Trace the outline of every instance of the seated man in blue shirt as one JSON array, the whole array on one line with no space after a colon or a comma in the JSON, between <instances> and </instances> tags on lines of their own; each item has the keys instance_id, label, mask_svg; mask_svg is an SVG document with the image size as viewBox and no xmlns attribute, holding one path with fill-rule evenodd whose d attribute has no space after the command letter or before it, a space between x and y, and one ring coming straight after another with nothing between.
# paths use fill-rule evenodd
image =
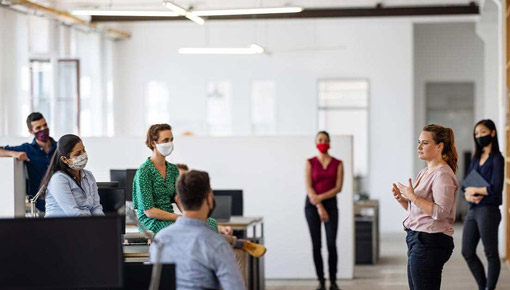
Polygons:
<instances>
[{"instance_id":1,"label":"seated man in blue shirt","mask_svg":"<svg viewBox=\"0 0 510 290\"><path fill-rule=\"evenodd\" d=\"M27 168L29 183L27 190L28 195L31 197L35 196L38 192L41 181L49 165L52 156L56 148L56 142L50 137L47 122L41 113L35 112L28 115L26 122L30 133L35 137L31 143L26 143L16 146L5 146L0 149L0 157L13 157L25 162ZM37 200L36 207L41 211L45 211L45 204L43 199Z\"/></svg>"},{"instance_id":2,"label":"seated man in blue shirt","mask_svg":"<svg viewBox=\"0 0 510 290\"><path fill-rule=\"evenodd\" d=\"M157 252L156 243L162 245L161 263L176 263L177 290L212 289L237 290L246 289L231 247L224 238L205 223L213 208L213 197L208 174L204 172L193 170L184 174L177 181L177 195L176 200L183 210L183 216L178 218L174 224L162 230L156 235L155 240L150 249L150 262L156 262Z\"/></svg>"}]
</instances>

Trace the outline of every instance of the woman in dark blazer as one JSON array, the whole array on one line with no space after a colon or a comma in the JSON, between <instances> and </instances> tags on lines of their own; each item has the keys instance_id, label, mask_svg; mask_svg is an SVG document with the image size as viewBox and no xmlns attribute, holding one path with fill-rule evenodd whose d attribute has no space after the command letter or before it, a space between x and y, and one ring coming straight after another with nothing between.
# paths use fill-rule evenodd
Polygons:
<instances>
[{"instance_id":1,"label":"woman in dark blazer","mask_svg":"<svg viewBox=\"0 0 510 290\"><path fill-rule=\"evenodd\" d=\"M485 289L495 289L500 271L500 261L498 249L498 229L501 219L501 215L499 207L502 203L502 195L504 176L504 158L499 149L496 126L489 118L478 122L475 126L474 131L475 151L474 156L470 165L469 172L476 171L490 184L485 187L471 187L463 188L465 195L465 199L470 203L470 208L465 220L462 239L462 254L468 265L477 283L480 290ZM481 238L488 264L488 271L486 276L484 267L476 253L476 248Z\"/></svg>"}]
</instances>

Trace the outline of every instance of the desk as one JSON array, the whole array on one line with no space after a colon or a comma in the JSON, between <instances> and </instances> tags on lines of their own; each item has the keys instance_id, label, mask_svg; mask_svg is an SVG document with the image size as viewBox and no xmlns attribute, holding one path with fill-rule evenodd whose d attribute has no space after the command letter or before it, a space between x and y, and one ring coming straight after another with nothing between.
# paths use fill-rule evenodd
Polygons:
<instances>
[{"instance_id":1,"label":"desk","mask_svg":"<svg viewBox=\"0 0 510 290\"><path fill-rule=\"evenodd\" d=\"M149 245L123 245L123 250L125 262L149 262Z\"/></svg>"},{"instance_id":2,"label":"desk","mask_svg":"<svg viewBox=\"0 0 510 290\"><path fill-rule=\"evenodd\" d=\"M236 230L241 230L243 233L243 238L259 244L264 244L264 225L262 217L254 217L232 216L228 222L218 222L218 225L223 226L229 226ZM246 276L247 286L248 290L261 290L265 289L264 261L264 257L254 258L245 253L243 259L246 263L241 269L245 268L246 273L242 273L245 278Z\"/></svg>"},{"instance_id":3,"label":"desk","mask_svg":"<svg viewBox=\"0 0 510 290\"><path fill-rule=\"evenodd\" d=\"M264 244L264 232L263 217L252 217L232 216L228 222L218 222L218 225L225 226L229 226L237 230L241 230L243 233L243 238L257 243ZM238 256L240 251L236 253L237 259L242 263L244 263L243 268L247 271L242 275L246 278L247 284L247 288L250 290L261 290L265 289L264 261L264 257L258 258L254 258L243 252L241 257ZM124 251L124 257L126 262L149 262L149 256L148 252L150 245L130 245L123 247ZM127 224L125 233L138 231L136 225Z\"/></svg>"}]
</instances>

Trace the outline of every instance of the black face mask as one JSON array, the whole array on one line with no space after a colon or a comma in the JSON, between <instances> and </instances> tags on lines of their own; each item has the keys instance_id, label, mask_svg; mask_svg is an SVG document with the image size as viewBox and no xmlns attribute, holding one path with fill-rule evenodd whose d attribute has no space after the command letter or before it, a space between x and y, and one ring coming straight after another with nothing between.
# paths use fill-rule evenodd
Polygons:
<instances>
[{"instance_id":1,"label":"black face mask","mask_svg":"<svg viewBox=\"0 0 510 290\"><path fill-rule=\"evenodd\" d=\"M215 208L216 204L214 198L213 199L213 204L211 210L210 208L207 216L209 218L210 218Z\"/></svg>"},{"instance_id":2,"label":"black face mask","mask_svg":"<svg viewBox=\"0 0 510 290\"><path fill-rule=\"evenodd\" d=\"M482 148L492 143L492 140L493 138L490 134L485 136L477 138L476 139L477 142Z\"/></svg>"}]
</instances>

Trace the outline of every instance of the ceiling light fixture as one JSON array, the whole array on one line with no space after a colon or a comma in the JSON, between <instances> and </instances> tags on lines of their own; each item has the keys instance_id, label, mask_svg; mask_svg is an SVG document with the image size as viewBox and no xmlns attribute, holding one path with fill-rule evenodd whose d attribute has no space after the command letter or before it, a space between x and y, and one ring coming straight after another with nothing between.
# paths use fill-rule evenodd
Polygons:
<instances>
[{"instance_id":1,"label":"ceiling light fixture","mask_svg":"<svg viewBox=\"0 0 510 290\"><path fill-rule=\"evenodd\" d=\"M196 23L200 25L204 25L205 21L204 19L196 15L192 12L190 12L183 8L169 1L164 1L163 4L166 8L176 13L181 16L183 16Z\"/></svg>"},{"instance_id":2,"label":"ceiling light fixture","mask_svg":"<svg viewBox=\"0 0 510 290\"><path fill-rule=\"evenodd\" d=\"M214 10L194 11L193 13L198 16L217 16L238 15L244 15L267 14L272 14L295 13L303 12L303 8L299 7L278 7L276 8L256 8L236 9Z\"/></svg>"},{"instance_id":3,"label":"ceiling light fixture","mask_svg":"<svg viewBox=\"0 0 510 290\"><path fill-rule=\"evenodd\" d=\"M187 11L173 3L167 2L168 4L167 8L172 11L162 11L154 10L156 11L144 10L75 10L70 13L77 16L125 16L148 17L171 17L184 16ZM298 13L303 11L303 8L299 7L281 7L279 8L258 8L236 9L214 10L204 10L189 12L193 18L195 16L201 17L216 16L243 15L272 14L289 13Z\"/></svg>"},{"instance_id":4,"label":"ceiling light fixture","mask_svg":"<svg viewBox=\"0 0 510 290\"><path fill-rule=\"evenodd\" d=\"M137 16L160 17L175 17L180 15L172 11L164 11L132 10L75 10L70 13L77 16Z\"/></svg>"},{"instance_id":5,"label":"ceiling light fixture","mask_svg":"<svg viewBox=\"0 0 510 290\"><path fill-rule=\"evenodd\" d=\"M264 48L256 44L252 44L248 47L222 47L224 48L217 47L213 47L191 48L182 48L178 49L178 54L205 54L224 55L231 54L238 55L261 54L265 52Z\"/></svg>"}]
</instances>

